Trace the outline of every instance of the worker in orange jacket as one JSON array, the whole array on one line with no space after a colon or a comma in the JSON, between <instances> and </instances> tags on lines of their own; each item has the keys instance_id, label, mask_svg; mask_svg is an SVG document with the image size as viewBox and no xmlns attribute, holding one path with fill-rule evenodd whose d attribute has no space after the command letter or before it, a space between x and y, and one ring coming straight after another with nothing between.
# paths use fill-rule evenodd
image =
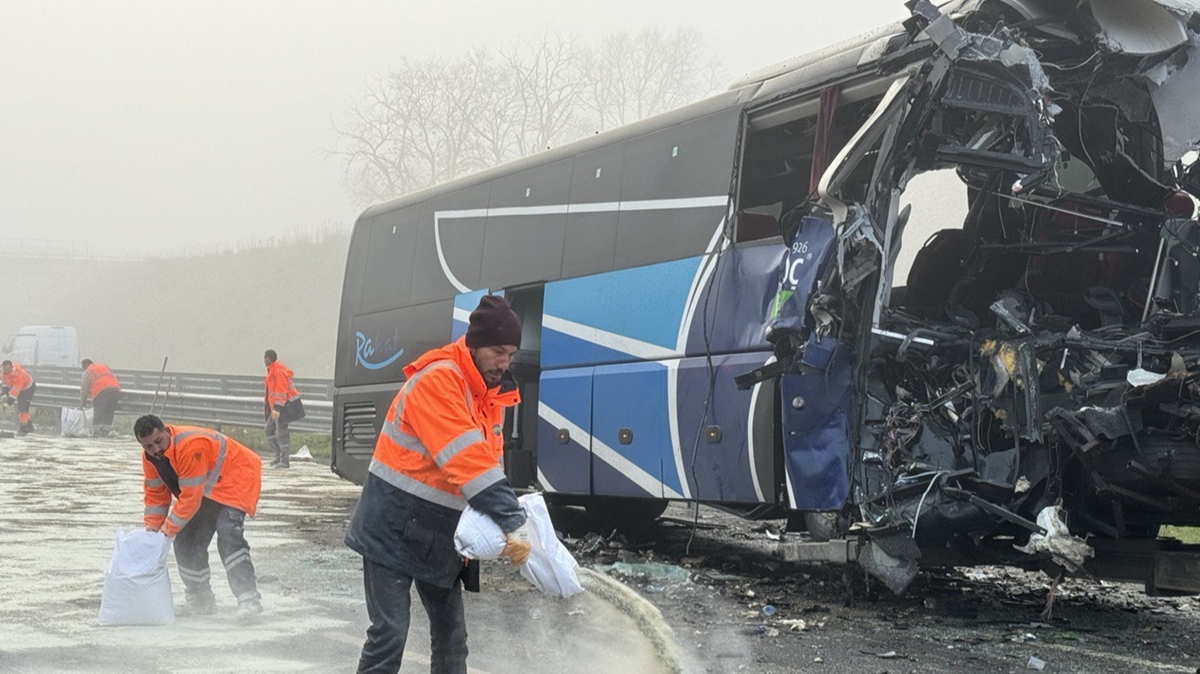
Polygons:
<instances>
[{"instance_id":1,"label":"worker in orange jacket","mask_svg":"<svg viewBox=\"0 0 1200 674\"><path fill-rule=\"evenodd\" d=\"M264 402L264 413L266 417L265 433L269 447L273 450L275 456L270 466L284 469L289 468L290 451L290 433L291 411L299 402L300 396L293 383L294 372L278 361L277 352L269 348L264 355L264 364L267 370L264 382L265 393Z\"/></svg>"},{"instance_id":2,"label":"worker in orange jacket","mask_svg":"<svg viewBox=\"0 0 1200 674\"><path fill-rule=\"evenodd\" d=\"M429 351L403 369L407 379L388 410L357 508L346 534L346 544L363 556L364 584L370 626L357 669L360 674L395 674L400 668L410 620L411 588L414 583L430 620L432 674L465 673L467 650L462 588L469 567L455 549L453 539L459 518L467 504L491 517L508 536L504 554L515 564L525 563L530 547L525 516L501 467L504 409L520 401L508 367L521 339L520 321L502 298L486 295L471 316L466 336L444 347Z\"/></svg>"},{"instance_id":3,"label":"worker in orange jacket","mask_svg":"<svg viewBox=\"0 0 1200 674\"><path fill-rule=\"evenodd\" d=\"M80 363L83 373L80 389L81 406L86 407L90 402L94 409L92 437L107 437L112 433L111 429L114 415L122 393L118 380L108 367L88 359L83 359Z\"/></svg>"},{"instance_id":4,"label":"worker in orange jacket","mask_svg":"<svg viewBox=\"0 0 1200 674\"><path fill-rule=\"evenodd\" d=\"M0 365L1 372L0 377L0 394L5 405L16 405L18 417L18 426L17 435L26 435L34 430L30 414L31 402L36 391L36 384L31 376L19 364L15 364L10 360L4 360Z\"/></svg>"},{"instance_id":5,"label":"worker in orange jacket","mask_svg":"<svg viewBox=\"0 0 1200 674\"><path fill-rule=\"evenodd\" d=\"M179 610L184 614L210 614L215 612L215 597L211 588L208 547L215 533L219 552L231 588L238 602L237 615L241 620L263 612L249 546L244 537L244 519L255 514L261 486L261 461L256 453L226 436L206 428L166 425L155 415L146 415L135 420L134 433L143 449L145 527L174 538L174 548L178 571L185 587L186 605Z\"/></svg>"}]
</instances>

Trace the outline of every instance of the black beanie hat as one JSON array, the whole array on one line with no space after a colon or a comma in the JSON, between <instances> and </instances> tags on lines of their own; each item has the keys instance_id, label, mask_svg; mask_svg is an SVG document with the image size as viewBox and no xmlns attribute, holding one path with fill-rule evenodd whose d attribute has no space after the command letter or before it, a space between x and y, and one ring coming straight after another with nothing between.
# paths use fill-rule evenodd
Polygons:
<instances>
[{"instance_id":1,"label":"black beanie hat","mask_svg":"<svg viewBox=\"0 0 1200 674\"><path fill-rule=\"evenodd\" d=\"M522 333L521 326L518 318L503 298L495 295L485 295L481 299L478 306L470 315L468 328L466 334L466 345L470 348L507 345L519 347Z\"/></svg>"}]
</instances>

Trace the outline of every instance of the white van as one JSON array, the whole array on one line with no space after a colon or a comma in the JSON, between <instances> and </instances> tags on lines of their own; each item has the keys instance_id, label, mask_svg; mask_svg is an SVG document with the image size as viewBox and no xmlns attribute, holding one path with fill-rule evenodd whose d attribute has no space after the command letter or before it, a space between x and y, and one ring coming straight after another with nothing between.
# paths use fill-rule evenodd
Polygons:
<instances>
[{"instance_id":1,"label":"white van","mask_svg":"<svg viewBox=\"0 0 1200 674\"><path fill-rule=\"evenodd\" d=\"M5 357L23 366L41 366L76 367L79 362L78 342L75 328L67 326L23 326L4 348Z\"/></svg>"}]
</instances>

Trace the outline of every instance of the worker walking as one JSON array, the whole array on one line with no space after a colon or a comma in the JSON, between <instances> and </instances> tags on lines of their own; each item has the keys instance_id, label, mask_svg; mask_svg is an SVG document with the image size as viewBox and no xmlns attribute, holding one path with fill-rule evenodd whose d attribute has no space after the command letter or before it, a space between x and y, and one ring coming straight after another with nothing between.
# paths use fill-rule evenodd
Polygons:
<instances>
[{"instance_id":1,"label":"worker walking","mask_svg":"<svg viewBox=\"0 0 1200 674\"><path fill-rule=\"evenodd\" d=\"M289 467L290 453L290 423L298 419L303 415L301 402L299 394L293 383L294 372L278 361L277 352L269 348L264 355L264 363L266 367L264 409L266 418L265 433L268 445L275 454L271 466L285 469Z\"/></svg>"},{"instance_id":2,"label":"worker walking","mask_svg":"<svg viewBox=\"0 0 1200 674\"><path fill-rule=\"evenodd\" d=\"M6 405L16 405L18 417L18 426L17 435L26 435L34 430L30 413L31 403L36 391L36 384L31 376L19 365L10 360L4 360L0 365L1 372L0 377L0 395Z\"/></svg>"},{"instance_id":3,"label":"worker walking","mask_svg":"<svg viewBox=\"0 0 1200 674\"><path fill-rule=\"evenodd\" d=\"M83 373L80 389L81 406L86 407L89 402L93 405L94 411L92 437L109 437L112 433L113 418L122 393L118 380L108 367L88 359L83 359L80 363Z\"/></svg>"},{"instance_id":4,"label":"worker walking","mask_svg":"<svg viewBox=\"0 0 1200 674\"><path fill-rule=\"evenodd\" d=\"M453 538L459 518L467 504L492 518L508 536L504 554L514 563L523 564L529 553L528 528L521 507L501 467L504 408L519 403L519 395L507 368L520 343L522 325L502 297L485 296L470 317L467 335L444 347L429 351L403 369L407 379L388 410L357 508L346 534L346 544L363 556L364 589L370 622L357 670L361 674L394 674L400 670L410 622L410 589L414 583L430 621L432 674L462 674L466 673L467 639L461 581L467 579L469 568L455 549Z\"/></svg>"},{"instance_id":5,"label":"worker walking","mask_svg":"<svg viewBox=\"0 0 1200 674\"><path fill-rule=\"evenodd\" d=\"M208 549L214 534L230 587L238 602L237 615L240 620L262 613L255 572L244 533L245 516L254 517L261 487L261 461L256 453L226 436L206 428L166 425L156 415L146 415L135 420L134 433L143 450L145 527L174 538L174 549L178 570L185 588L186 603L178 613L195 615L215 613L215 597L211 588Z\"/></svg>"}]
</instances>

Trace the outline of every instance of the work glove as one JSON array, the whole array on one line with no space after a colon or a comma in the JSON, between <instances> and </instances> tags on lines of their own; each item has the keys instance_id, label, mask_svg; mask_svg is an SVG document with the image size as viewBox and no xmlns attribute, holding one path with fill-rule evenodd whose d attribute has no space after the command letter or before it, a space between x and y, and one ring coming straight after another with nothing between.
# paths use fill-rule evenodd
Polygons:
<instances>
[{"instance_id":1,"label":"work glove","mask_svg":"<svg viewBox=\"0 0 1200 674\"><path fill-rule=\"evenodd\" d=\"M2 401L4 405L9 406L15 404L15 399L11 396L5 395Z\"/></svg>"},{"instance_id":2,"label":"work glove","mask_svg":"<svg viewBox=\"0 0 1200 674\"><path fill-rule=\"evenodd\" d=\"M525 563L531 550L531 545L529 541L529 528L527 523L512 532L508 533L506 543L501 555L508 558L512 564L520 565Z\"/></svg>"}]
</instances>

